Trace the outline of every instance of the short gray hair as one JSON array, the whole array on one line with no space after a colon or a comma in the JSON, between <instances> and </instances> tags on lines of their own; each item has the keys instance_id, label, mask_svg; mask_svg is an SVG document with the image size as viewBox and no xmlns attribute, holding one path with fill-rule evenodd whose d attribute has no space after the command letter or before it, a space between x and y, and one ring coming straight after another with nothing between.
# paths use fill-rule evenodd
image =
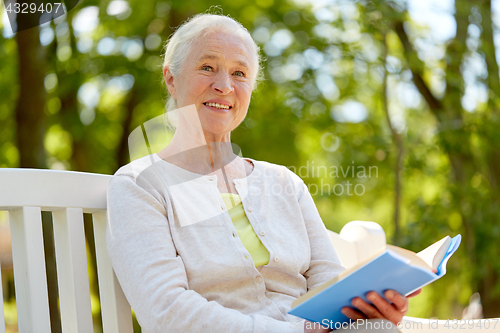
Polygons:
<instances>
[{"instance_id":1,"label":"short gray hair","mask_svg":"<svg viewBox=\"0 0 500 333\"><path fill-rule=\"evenodd\" d=\"M248 30L240 23L228 16L222 15L203 13L205 14L198 14L187 20L181 25L177 29L169 38L166 42L164 55L163 68L168 67L174 77L178 75L186 55L193 43L197 38L205 36L213 31L225 32L242 37L250 47L254 54L254 61L253 65L254 71L252 74L252 87L256 88L256 83L260 81L263 75L261 67L260 48L253 40ZM166 107L168 112L177 108L176 102L170 95Z\"/></svg>"}]
</instances>

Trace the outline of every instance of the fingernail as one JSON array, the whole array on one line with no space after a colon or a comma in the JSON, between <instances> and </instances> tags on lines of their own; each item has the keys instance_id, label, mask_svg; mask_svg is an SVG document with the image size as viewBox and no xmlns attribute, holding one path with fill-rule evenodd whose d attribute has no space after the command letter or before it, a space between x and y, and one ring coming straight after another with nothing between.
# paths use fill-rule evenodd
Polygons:
<instances>
[{"instance_id":1,"label":"fingernail","mask_svg":"<svg viewBox=\"0 0 500 333\"><path fill-rule=\"evenodd\" d=\"M368 294L367 298L372 301L373 301L377 298L376 297L374 293L369 293L371 294Z\"/></svg>"},{"instance_id":2,"label":"fingernail","mask_svg":"<svg viewBox=\"0 0 500 333\"><path fill-rule=\"evenodd\" d=\"M347 309L346 311L343 307L341 310L342 314L347 315Z\"/></svg>"},{"instance_id":3,"label":"fingernail","mask_svg":"<svg viewBox=\"0 0 500 333\"><path fill-rule=\"evenodd\" d=\"M392 291L388 291L387 290L386 295L388 298L393 298L394 296L394 292Z\"/></svg>"}]
</instances>

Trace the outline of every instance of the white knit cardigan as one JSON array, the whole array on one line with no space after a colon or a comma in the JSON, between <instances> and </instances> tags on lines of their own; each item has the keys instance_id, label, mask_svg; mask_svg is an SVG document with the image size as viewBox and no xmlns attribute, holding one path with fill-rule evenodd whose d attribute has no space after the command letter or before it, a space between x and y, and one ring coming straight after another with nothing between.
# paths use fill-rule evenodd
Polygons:
<instances>
[{"instance_id":1,"label":"white knit cardigan","mask_svg":"<svg viewBox=\"0 0 500 333\"><path fill-rule=\"evenodd\" d=\"M143 331L148 333L183 332L284 332L304 332L304 321L287 313L293 300L345 270L334 249L311 196L304 182L286 167L252 159L255 168L247 177L233 181L241 198L245 212L256 233L271 255L269 264L255 268L250 254L239 239L216 184L216 176L195 174L162 160L155 154L134 161L118 170L108 186L108 213L107 248L116 275Z\"/></svg>"}]
</instances>

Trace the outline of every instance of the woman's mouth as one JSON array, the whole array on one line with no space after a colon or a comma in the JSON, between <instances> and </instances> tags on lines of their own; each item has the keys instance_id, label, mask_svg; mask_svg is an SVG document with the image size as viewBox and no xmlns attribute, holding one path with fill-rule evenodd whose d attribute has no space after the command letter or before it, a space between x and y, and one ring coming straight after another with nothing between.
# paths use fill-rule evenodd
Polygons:
<instances>
[{"instance_id":1,"label":"woman's mouth","mask_svg":"<svg viewBox=\"0 0 500 333\"><path fill-rule=\"evenodd\" d=\"M210 103L204 102L206 103L203 103L206 107L214 111L221 112L225 113L232 109L232 106L225 105L217 103Z\"/></svg>"}]
</instances>

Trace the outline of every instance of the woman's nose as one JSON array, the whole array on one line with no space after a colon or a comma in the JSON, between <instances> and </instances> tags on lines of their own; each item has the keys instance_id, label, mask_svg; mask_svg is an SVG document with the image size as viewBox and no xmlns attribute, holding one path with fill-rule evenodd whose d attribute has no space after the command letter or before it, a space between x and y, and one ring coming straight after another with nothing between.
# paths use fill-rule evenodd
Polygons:
<instances>
[{"instance_id":1,"label":"woman's nose","mask_svg":"<svg viewBox=\"0 0 500 333\"><path fill-rule=\"evenodd\" d=\"M228 74L224 72L221 72L217 75L216 75L214 83L212 84L212 88L218 92L225 94L227 94L231 93L234 89L232 82Z\"/></svg>"}]
</instances>

